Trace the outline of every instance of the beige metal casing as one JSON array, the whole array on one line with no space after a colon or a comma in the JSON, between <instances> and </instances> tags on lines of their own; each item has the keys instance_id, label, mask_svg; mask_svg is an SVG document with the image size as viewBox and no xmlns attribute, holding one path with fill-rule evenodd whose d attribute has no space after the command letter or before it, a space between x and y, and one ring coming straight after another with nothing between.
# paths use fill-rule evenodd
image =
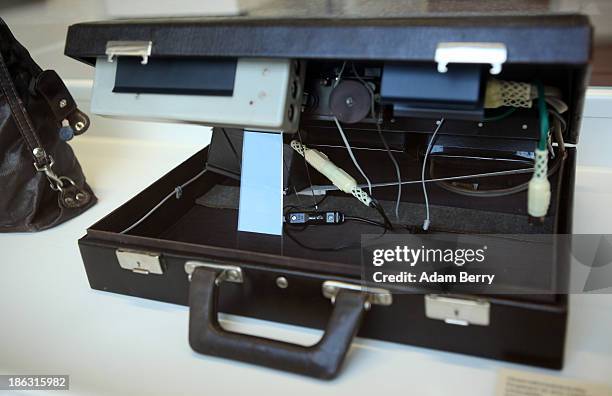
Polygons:
<instances>
[{"instance_id":1,"label":"beige metal casing","mask_svg":"<svg viewBox=\"0 0 612 396\"><path fill-rule=\"evenodd\" d=\"M93 113L105 116L146 120L196 123L211 126L246 128L254 130L292 132L296 131L298 126L303 92L304 67L296 61L285 59L241 58L237 60L233 96L214 96L198 95L113 93L117 62L109 62L106 57L99 57L97 61L91 108Z\"/></svg>"}]
</instances>

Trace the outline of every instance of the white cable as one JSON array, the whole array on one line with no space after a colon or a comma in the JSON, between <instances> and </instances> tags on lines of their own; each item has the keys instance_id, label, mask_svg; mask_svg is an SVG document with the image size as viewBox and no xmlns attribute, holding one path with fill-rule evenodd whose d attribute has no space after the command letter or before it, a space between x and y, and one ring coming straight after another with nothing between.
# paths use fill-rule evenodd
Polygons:
<instances>
[{"instance_id":1,"label":"white cable","mask_svg":"<svg viewBox=\"0 0 612 396\"><path fill-rule=\"evenodd\" d=\"M377 122L377 127L379 135L388 155L392 162L395 168L398 182L398 190L396 200L395 209L395 213L396 219L399 223L399 208L401 200L402 190L402 184L401 173L399 165L395 157L392 153L381 130L380 126Z\"/></svg>"},{"instance_id":2,"label":"white cable","mask_svg":"<svg viewBox=\"0 0 612 396\"><path fill-rule=\"evenodd\" d=\"M423 160L421 180L424 195L426 211L426 217L423 224L423 230L427 231L431 223L430 218L430 212L428 196L425 179L425 176L427 164L427 160L438 132L446 119L442 118L438 122L437 128L435 130L430 140Z\"/></svg>"},{"instance_id":3,"label":"white cable","mask_svg":"<svg viewBox=\"0 0 612 396\"><path fill-rule=\"evenodd\" d=\"M398 182L398 189L395 206L395 215L398 222L400 221L399 210L402 192L401 175L399 164L392 153L382 132L380 125L380 121L377 118L375 121L380 138L395 169ZM352 70L354 75L369 92L371 100L371 107L370 112L372 117L376 119L375 109L375 93L371 86L358 75L354 62L351 63ZM371 193L371 182L368 187L370 188L370 195ZM381 120L382 120L382 112L379 119Z\"/></svg>"},{"instance_id":4,"label":"white cable","mask_svg":"<svg viewBox=\"0 0 612 396\"><path fill-rule=\"evenodd\" d=\"M200 177L208 170L205 169L190 179L186 182L177 187L170 193L165 197L154 207L143 216L137 221L127 228L120 232L120 234L124 234L130 231L140 224L156 211L160 207L167 201L174 196L179 199L183 189Z\"/></svg>"},{"instance_id":5,"label":"white cable","mask_svg":"<svg viewBox=\"0 0 612 396\"><path fill-rule=\"evenodd\" d=\"M334 84L333 82L332 88L335 88L339 83L341 79L343 73L346 66L347 61L344 61L342 66L338 74L335 79Z\"/></svg>"},{"instance_id":6,"label":"white cable","mask_svg":"<svg viewBox=\"0 0 612 396\"><path fill-rule=\"evenodd\" d=\"M439 178L425 179L425 183L448 181L471 179L480 178L502 176L508 175L521 174L532 173L534 170L533 166L529 168L513 169L509 170L474 174L463 175L459 176L452 176ZM390 182L388 183L378 183L372 184L373 188L380 187L394 186L398 184L395 182ZM403 181L401 185L416 184L421 184L423 180L413 180L409 181Z\"/></svg>"},{"instance_id":7,"label":"white cable","mask_svg":"<svg viewBox=\"0 0 612 396\"><path fill-rule=\"evenodd\" d=\"M317 211L318 209L318 205L315 198L313 189L312 188L312 181L309 169L308 163L304 157L304 161L305 169L308 181L311 188L312 194L313 206ZM297 132L300 143L303 147L303 141L301 135L300 129L298 128ZM301 155L304 156L304 153L302 152ZM301 150L303 151L304 149Z\"/></svg>"},{"instance_id":8,"label":"white cable","mask_svg":"<svg viewBox=\"0 0 612 396\"><path fill-rule=\"evenodd\" d=\"M397 161L391 151L382 132L380 125L379 119L376 119L375 121L380 138L396 171L396 174L398 182L398 189L395 207L395 213L396 219L399 223L399 208L401 200L402 191L401 178L401 174L399 165ZM375 95L373 90L368 83L361 78L357 72L356 68L354 63L351 63L352 69L355 76L369 92L371 99L371 107L370 111L373 118L376 118L375 109ZM370 194L371 192L371 183L368 187L370 188ZM382 115L381 113L380 119L382 119Z\"/></svg>"},{"instance_id":9,"label":"white cable","mask_svg":"<svg viewBox=\"0 0 612 396\"><path fill-rule=\"evenodd\" d=\"M343 141L352 160L355 166L364 178L366 181L368 186L369 194L372 195L372 186L370 181L358 163L354 155L349 143L341 126L337 118L334 116L333 118L336 124Z\"/></svg>"},{"instance_id":10,"label":"white cable","mask_svg":"<svg viewBox=\"0 0 612 396\"><path fill-rule=\"evenodd\" d=\"M445 177L441 178L425 179L425 183L448 181L452 181L470 179L490 177L496 177L509 175L533 173L535 168L531 167L529 168L525 168L502 171L456 176ZM322 194L321 192L338 190L339 188L333 185L313 185L314 193L318 195ZM383 183L373 183L372 188L396 186L398 182L387 182ZM422 180L410 180L401 182L402 185L418 184L422 184ZM298 192L299 195L311 194L311 188L307 188ZM366 187L362 185L358 187Z\"/></svg>"}]
</instances>

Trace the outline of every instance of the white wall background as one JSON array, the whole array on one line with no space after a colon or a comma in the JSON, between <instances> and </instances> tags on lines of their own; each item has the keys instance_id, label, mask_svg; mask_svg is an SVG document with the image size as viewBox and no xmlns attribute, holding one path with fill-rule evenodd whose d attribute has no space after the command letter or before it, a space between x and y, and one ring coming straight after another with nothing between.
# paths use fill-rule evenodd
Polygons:
<instances>
[{"instance_id":1,"label":"white wall background","mask_svg":"<svg viewBox=\"0 0 612 396\"><path fill-rule=\"evenodd\" d=\"M30 0L13 2L8 6L0 6L1 16L9 26L19 41L28 49L35 60L44 68L53 68L64 78L93 78L93 73L91 68L63 56L65 39L68 26L78 22L104 19L108 17L104 1L94 0Z\"/></svg>"},{"instance_id":2,"label":"white wall background","mask_svg":"<svg viewBox=\"0 0 612 396\"><path fill-rule=\"evenodd\" d=\"M176 0L170 1L146 0L0 0L0 15L10 27L18 40L27 47L36 61L44 68L54 68L64 79L92 79L93 69L63 55L67 28L72 24L81 22L130 17L151 17L163 15L218 15L237 14L239 3L235 0Z\"/></svg>"}]
</instances>

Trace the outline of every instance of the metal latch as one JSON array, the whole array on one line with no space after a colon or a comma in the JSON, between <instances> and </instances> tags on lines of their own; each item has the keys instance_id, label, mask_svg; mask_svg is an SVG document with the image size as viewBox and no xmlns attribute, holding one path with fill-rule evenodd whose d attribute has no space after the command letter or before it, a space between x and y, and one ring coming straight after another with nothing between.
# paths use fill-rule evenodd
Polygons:
<instances>
[{"instance_id":1,"label":"metal latch","mask_svg":"<svg viewBox=\"0 0 612 396\"><path fill-rule=\"evenodd\" d=\"M216 280L217 286L220 282L224 281L236 283L243 283L243 276L241 268L237 266L232 265L228 265L213 263L207 263L196 261L189 261L185 263L184 268L189 280L191 281L191 277L195 269L199 267L203 267L219 271L219 274Z\"/></svg>"},{"instance_id":2,"label":"metal latch","mask_svg":"<svg viewBox=\"0 0 612 396\"><path fill-rule=\"evenodd\" d=\"M325 281L322 286L322 292L325 297L331 299L332 303L334 303L337 295L341 289L360 291L367 294L368 298L365 304L365 308L369 309L372 304L377 305L388 306L392 304L392 294L387 290L380 288L376 288L366 287L361 285L341 282L337 281L333 281Z\"/></svg>"},{"instance_id":3,"label":"metal latch","mask_svg":"<svg viewBox=\"0 0 612 396\"><path fill-rule=\"evenodd\" d=\"M142 57L141 64L146 65L148 62L148 58L151 54L152 48L152 41L108 41L106 47L106 54L109 62L113 62L114 58L118 56L138 56Z\"/></svg>"},{"instance_id":4,"label":"metal latch","mask_svg":"<svg viewBox=\"0 0 612 396\"><path fill-rule=\"evenodd\" d=\"M139 251L118 249L116 252L116 256L121 267L136 273L148 275L149 274L156 274L161 275L164 271L160 259L160 253L145 252Z\"/></svg>"},{"instance_id":5,"label":"metal latch","mask_svg":"<svg viewBox=\"0 0 612 396\"><path fill-rule=\"evenodd\" d=\"M435 60L438 64L438 71L445 74L448 70L448 64L453 63L487 64L491 65L490 73L496 75L500 73L502 69L502 64L506 62L508 57L506 45L502 43L470 42L443 42L438 44L435 53Z\"/></svg>"},{"instance_id":6,"label":"metal latch","mask_svg":"<svg viewBox=\"0 0 612 396\"><path fill-rule=\"evenodd\" d=\"M488 326L490 322L490 304L487 300L458 297L454 297L431 294L425 296L425 313L426 317L431 319L442 320L449 324L461 325L465 326L472 325Z\"/></svg>"}]
</instances>

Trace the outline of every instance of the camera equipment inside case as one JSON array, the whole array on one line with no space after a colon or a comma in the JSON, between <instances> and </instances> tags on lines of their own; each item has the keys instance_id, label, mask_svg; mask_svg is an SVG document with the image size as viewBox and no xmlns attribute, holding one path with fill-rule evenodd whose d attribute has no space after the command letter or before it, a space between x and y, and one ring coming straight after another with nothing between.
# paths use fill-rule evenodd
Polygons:
<instances>
[{"instance_id":1,"label":"camera equipment inside case","mask_svg":"<svg viewBox=\"0 0 612 396\"><path fill-rule=\"evenodd\" d=\"M571 234L573 187L577 141L589 68L591 29L587 18L579 15L504 15L329 19L252 19L248 17L100 22L70 26L65 54L97 67L91 110L106 116L188 122L214 126L211 144L93 226L79 242L91 288L190 306L189 343L195 351L322 378L336 376L354 335L552 368L562 368L568 303L566 294L525 294L518 285L505 294L468 292L460 285L445 284L402 288L389 284L375 284L363 278L362 238L368 234L373 240L404 236L467 235L521 235L526 243L533 236ZM223 330L217 319L218 311L325 329L322 339L311 347ZM550 265L543 265L519 247L513 253L516 268L563 285L568 257L550 254Z\"/></svg>"}]
</instances>

